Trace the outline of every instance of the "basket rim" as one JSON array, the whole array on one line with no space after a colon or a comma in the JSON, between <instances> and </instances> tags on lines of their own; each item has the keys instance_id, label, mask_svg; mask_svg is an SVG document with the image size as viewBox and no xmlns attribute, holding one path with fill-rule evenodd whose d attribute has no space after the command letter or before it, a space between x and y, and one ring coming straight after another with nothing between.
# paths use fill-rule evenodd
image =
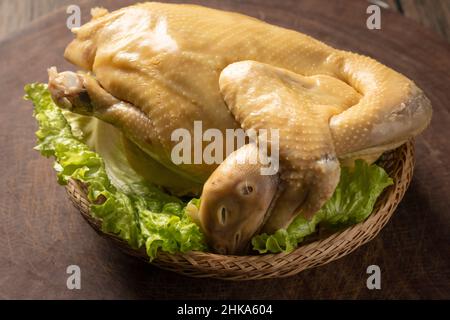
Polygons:
<instances>
[{"instance_id":1,"label":"basket rim","mask_svg":"<svg viewBox=\"0 0 450 320\"><path fill-rule=\"evenodd\" d=\"M396 149L388 152L392 159L385 161L389 165L395 164L394 172L389 172L395 183L384 190L377 200L374 209L368 218L362 222L333 233L323 238L300 246L289 252L259 254L255 255L222 255L210 252L194 251L173 254L159 251L157 256L151 263L161 268L196 277L211 277L229 280L247 280L290 276L309 268L326 264L352 252L375 237L387 223L406 191L412 178L414 163L414 141L410 140ZM85 189L80 183L71 179L66 187L73 204L77 207L82 215L99 234L116 242L126 253L150 261L144 248L136 250L131 248L126 242L114 234L104 233L101 229L101 221L92 217L87 209L79 206L82 201L87 201ZM266 272L259 274L251 274L251 270L263 268ZM310 251L318 251L318 255L312 255ZM357 245L352 245L355 239L359 239ZM185 271L181 266L187 267ZM287 269L285 273L280 272Z\"/></svg>"}]
</instances>

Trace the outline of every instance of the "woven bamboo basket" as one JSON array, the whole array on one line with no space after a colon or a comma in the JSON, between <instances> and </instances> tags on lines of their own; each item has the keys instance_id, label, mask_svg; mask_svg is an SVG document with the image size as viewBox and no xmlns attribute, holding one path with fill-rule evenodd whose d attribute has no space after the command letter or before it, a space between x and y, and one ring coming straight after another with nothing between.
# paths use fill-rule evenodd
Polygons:
<instances>
[{"instance_id":1,"label":"woven bamboo basket","mask_svg":"<svg viewBox=\"0 0 450 320\"><path fill-rule=\"evenodd\" d=\"M161 268L192 277L208 277L229 280L250 280L285 277L294 275L306 269L323 265L347 255L372 239L377 235L389 220L405 193L412 178L414 165L414 145L412 140L397 148L384 154L378 162L387 172L394 181L393 185L386 189L378 199L371 215L363 222L338 232L316 240L301 246L289 253L242 256L223 255L201 252L190 252L183 254L169 254L162 251L152 263ZM101 228L101 222L93 218L90 214L90 204L86 195L86 186L72 179L66 187L67 192L72 202L82 215L99 234L106 237L115 243L128 254L149 261L149 259L144 250L135 250L115 235L102 233Z\"/></svg>"}]
</instances>

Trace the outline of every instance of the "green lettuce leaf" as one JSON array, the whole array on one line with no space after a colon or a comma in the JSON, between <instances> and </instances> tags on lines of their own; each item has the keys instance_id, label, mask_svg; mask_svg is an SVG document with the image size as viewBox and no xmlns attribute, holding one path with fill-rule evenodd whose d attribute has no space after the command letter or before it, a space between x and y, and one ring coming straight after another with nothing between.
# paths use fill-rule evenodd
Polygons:
<instances>
[{"instance_id":1,"label":"green lettuce leaf","mask_svg":"<svg viewBox=\"0 0 450 320\"><path fill-rule=\"evenodd\" d=\"M362 160L356 160L354 169L343 167L341 171L341 175L339 183L333 195L310 221L300 216L291 223L286 230L277 230L273 235L263 234L255 236L252 240L253 249L261 253L268 253L289 252L296 248L305 238L315 233L317 228L319 227L335 231L363 221L370 215L377 199L384 189L394 183L384 169L374 164L370 165Z\"/></svg>"},{"instance_id":2,"label":"green lettuce leaf","mask_svg":"<svg viewBox=\"0 0 450 320\"><path fill-rule=\"evenodd\" d=\"M191 219L191 211L197 211L201 200L193 198L187 204L175 197L169 195L146 180L130 167L125 154L121 133L115 128L92 117L85 117L61 110L53 102L45 84L32 84L25 87L26 99L31 100L35 106L34 115L38 122L39 128L36 134L38 141L37 149L46 157L56 157L55 167L59 184L66 184L69 179L76 179L88 185L88 197L92 204L91 209L92 215L102 221L103 232L116 234L136 249L144 245L150 260L154 259L161 250L169 253L184 252L194 250L203 251L207 249L204 237L199 228ZM357 160L353 169L342 168L340 181L332 197L310 221L302 217L297 217L286 230L279 230L272 235L264 234L255 236L252 240L253 248L260 253L288 252L294 249L307 238L317 233L318 228L334 231L364 221L372 211L376 200L383 190L393 183L384 170L376 165L369 165L361 160Z\"/></svg>"},{"instance_id":3,"label":"green lettuce leaf","mask_svg":"<svg viewBox=\"0 0 450 320\"><path fill-rule=\"evenodd\" d=\"M46 157L54 156L56 161L54 166L57 172L58 182L63 185L67 183L69 179L75 179L88 185L88 197L92 204L91 211L93 216L102 221L102 227L104 232L116 234L136 249L144 245L151 260L156 257L159 250L171 253L206 249L204 238L198 226L189 219L185 212L185 204L179 199L169 196L156 187L144 181L122 166L126 161L108 162L108 171L102 157L88 146L88 139L92 139L95 133L87 137L83 133L79 126L75 125L73 131L62 111L54 104L45 84L30 84L25 87L26 94L25 98L32 101L35 107L34 115L38 122L39 128L36 134L38 141L37 149ZM126 183L112 183L110 177L118 181L123 181L126 177Z\"/></svg>"}]
</instances>

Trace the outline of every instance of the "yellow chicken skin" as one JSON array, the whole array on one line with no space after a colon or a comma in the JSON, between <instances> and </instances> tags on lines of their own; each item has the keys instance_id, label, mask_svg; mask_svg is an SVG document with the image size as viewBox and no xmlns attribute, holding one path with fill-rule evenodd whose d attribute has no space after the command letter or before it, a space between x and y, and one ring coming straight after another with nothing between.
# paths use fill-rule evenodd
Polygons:
<instances>
[{"instance_id":1,"label":"yellow chicken skin","mask_svg":"<svg viewBox=\"0 0 450 320\"><path fill-rule=\"evenodd\" d=\"M219 80L220 89L230 110L245 130L279 129L279 156L281 163L282 192L273 211L277 214L271 215L264 231L273 232L288 225L299 211L309 219L332 196L340 177L340 165L335 150L328 121L331 117L342 112L359 101L360 95L340 80L323 75L304 77L286 70L251 61L234 63L224 69Z\"/></svg>"},{"instance_id":2,"label":"yellow chicken skin","mask_svg":"<svg viewBox=\"0 0 450 320\"><path fill-rule=\"evenodd\" d=\"M332 48L306 35L271 25L247 16L198 6L155 3L142 3L109 13L105 10L93 10L93 21L73 31L77 37L66 49L65 58L94 75L51 72L49 88L55 101L62 107L97 117L118 127L146 153L170 170L197 184L204 183L213 172L216 179L230 171L229 163L221 167L214 164L173 164L170 155L176 143L170 139L172 132L181 127L193 132L194 121L202 121L203 130L214 128L223 132L227 129L280 129L280 182L275 199L264 219L257 219L269 232L287 226L300 212L309 218L332 194L339 178L339 160L349 161L361 157L374 160L384 151L395 148L426 128L431 118L431 105L421 90L409 79L370 58ZM208 224L217 223L231 236L239 234L236 226L224 226L216 217L218 208L222 208L221 199L231 195L231 182L222 188L215 187L213 191L203 190L202 199L215 198L199 210L199 223L208 216ZM234 242L233 248L242 248L244 244ZM260 230L261 224L245 230ZM242 213L243 218L251 215L251 211ZM238 237L248 241L249 235ZM265 204L272 196L266 195ZM241 183L243 177L234 177Z\"/></svg>"}]
</instances>

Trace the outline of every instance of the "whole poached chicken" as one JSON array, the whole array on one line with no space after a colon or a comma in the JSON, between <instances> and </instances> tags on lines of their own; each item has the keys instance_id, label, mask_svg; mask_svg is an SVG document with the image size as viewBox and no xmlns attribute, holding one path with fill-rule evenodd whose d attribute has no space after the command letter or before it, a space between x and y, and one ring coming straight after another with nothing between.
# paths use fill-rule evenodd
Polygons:
<instances>
[{"instance_id":1,"label":"whole poached chicken","mask_svg":"<svg viewBox=\"0 0 450 320\"><path fill-rule=\"evenodd\" d=\"M49 88L56 103L61 107L83 115L93 116L118 128L130 141L130 162L139 167L139 155L151 158L172 178L176 176L187 189L203 186L200 209L193 217L200 225L213 249L222 253L243 253L251 237L262 228L269 233L285 227L299 214L310 217L331 197L339 180L341 162L351 163L352 159L363 158L373 162L385 151L395 148L421 132L430 122L431 106L424 94L411 80L368 57L335 49L301 33L274 26L244 15L197 6L154 3L142 3L109 13L103 9L94 9L92 21L73 31L77 37L66 49L65 58L86 71L77 73L50 71ZM171 139L173 131L182 128L193 133L195 121L201 121L203 130L216 129L224 133L228 129L279 129L279 173L272 176L261 175L258 164L237 165L235 159L249 157L257 151L255 144L248 144L230 154L221 164L193 163L174 164L170 155L177 142Z\"/></svg>"}]
</instances>

